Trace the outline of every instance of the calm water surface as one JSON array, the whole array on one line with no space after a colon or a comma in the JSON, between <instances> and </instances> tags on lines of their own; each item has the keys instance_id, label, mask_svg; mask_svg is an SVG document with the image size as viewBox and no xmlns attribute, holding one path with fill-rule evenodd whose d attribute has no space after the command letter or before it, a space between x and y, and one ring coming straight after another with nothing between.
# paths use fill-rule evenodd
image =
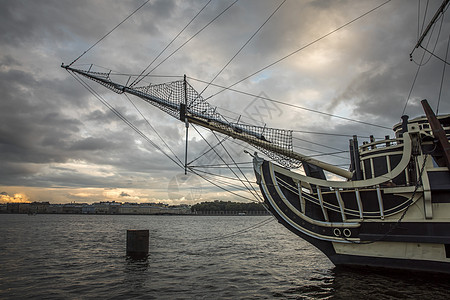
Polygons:
<instances>
[{"instance_id":1,"label":"calm water surface","mask_svg":"<svg viewBox=\"0 0 450 300\"><path fill-rule=\"evenodd\" d=\"M269 217L238 216L234 217L176 216L134 216L54 215L0 215L0 299L331 299L449 299L450 277L435 276L411 273L395 273L383 271L352 270L336 268L316 249L291 233L275 221L261 226ZM150 255L146 261L134 261L126 258L126 229L150 229Z\"/></svg>"}]
</instances>

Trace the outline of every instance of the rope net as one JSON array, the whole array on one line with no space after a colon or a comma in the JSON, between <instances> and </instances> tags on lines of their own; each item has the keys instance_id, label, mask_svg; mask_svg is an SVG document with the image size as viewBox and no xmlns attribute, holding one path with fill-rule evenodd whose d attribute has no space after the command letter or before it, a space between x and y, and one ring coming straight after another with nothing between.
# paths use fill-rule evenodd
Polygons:
<instances>
[{"instance_id":1,"label":"rope net","mask_svg":"<svg viewBox=\"0 0 450 300\"><path fill-rule=\"evenodd\" d=\"M184 115L207 122L209 128L218 130L218 131L236 138L239 138L253 145L270 158L276 161L287 168L298 168L301 164L300 160L292 158L293 154L292 130L288 130L250 125L227 121L226 118L219 113L185 80L181 80L159 84L151 84L144 86L130 88L112 81L109 73L76 70L76 72L81 74L97 82L119 94L125 92L133 94L177 119L181 119L183 106L186 110Z\"/></svg>"},{"instance_id":2,"label":"rope net","mask_svg":"<svg viewBox=\"0 0 450 300\"><path fill-rule=\"evenodd\" d=\"M216 111L216 108L211 106L186 80L179 80L167 83L143 86L134 88L136 90L156 98L158 98L158 102L147 101L176 118L180 117L181 104L186 105L186 114L206 120L210 122L217 128L226 131L241 133L266 142L268 147L264 147L252 144L258 149L269 157L287 168L298 168L301 164L300 160L293 159L290 155L293 151L292 134L292 130L288 130L243 124L227 121L226 118ZM276 147L278 151L275 152L269 149ZM167 105L161 103L161 101L167 102Z\"/></svg>"}]
</instances>

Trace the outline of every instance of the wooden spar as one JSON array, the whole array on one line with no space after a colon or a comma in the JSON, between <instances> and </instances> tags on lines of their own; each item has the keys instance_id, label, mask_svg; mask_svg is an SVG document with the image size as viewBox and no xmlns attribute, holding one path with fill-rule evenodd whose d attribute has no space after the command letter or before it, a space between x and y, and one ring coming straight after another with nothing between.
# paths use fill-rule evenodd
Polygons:
<instances>
[{"instance_id":1,"label":"wooden spar","mask_svg":"<svg viewBox=\"0 0 450 300\"><path fill-rule=\"evenodd\" d=\"M419 39L414 48L417 48L422 45L421 44L425 37L428 33L429 31L435 23L441 13L444 13L445 9L445 7L449 4L450 0L444 0L439 8L431 20Z\"/></svg>"},{"instance_id":2,"label":"wooden spar","mask_svg":"<svg viewBox=\"0 0 450 300\"><path fill-rule=\"evenodd\" d=\"M134 89L111 81L109 77L101 73L88 72L72 68L68 66L62 65L65 69L82 75L103 85L109 89L117 93L129 93L145 100L165 107L171 110L180 112L179 118L187 124L192 123L229 136L268 150L273 152L296 160L314 165L324 170L351 180L353 173L335 166L286 149L263 139L259 138L244 131L240 132L235 130L232 126L227 126L227 124L221 123L214 120L206 119L196 115L190 114L186 108L186 104L181 103L180 105L164 100Z\"/></svg>"},{"instance_id":3,"label":"wooden spar","mask_svg":"<svg viewBox=\"0 0 450 300\"><path fill-rule=\"evenodd\" d=\"M434 136L438 141L440 146L442 149L446 164L447 167L450 171L450 144L448 140L444 129L426 100L422 100L421 103L425 112Z\"/></svg>"},{"instance_id":4,"label":"wooden spar","mask_svg":"<svg viewBox=\"0 0 450 300\"><path fill-rule=\"evenodd\" d=\"M217 124L212 120L203 120L195 116L186 116L189 122L212 130L243 141L248 143L291 158L297 160L308 163L314 165L334 174L341 176L348 179L352 179L353 173L330 164L320 161L292 151L288 151L283 148L244 132L235 132L231 127L217 126L221 124Z\"/></svg>"},{"instance_id":5,"label":"wooden spar","mask_svg":"<svg viewBox=\"0 0 450 300\"><path fill-rule=\"evenodd\" d=\"M187 169L188 161L187 163L188 153L188 141L189 123L187 118L181 116L181 114L182 114L186 115L188 99L187 94L187 88L186 75L184 75L183 85L184 87L184 98L185 102L184 105L180 105L180 120L184 121L185 123L185 133L186 131L185 140L185 157L184 172L186 176L187 174Z\"/></svg>"}]
</instances>

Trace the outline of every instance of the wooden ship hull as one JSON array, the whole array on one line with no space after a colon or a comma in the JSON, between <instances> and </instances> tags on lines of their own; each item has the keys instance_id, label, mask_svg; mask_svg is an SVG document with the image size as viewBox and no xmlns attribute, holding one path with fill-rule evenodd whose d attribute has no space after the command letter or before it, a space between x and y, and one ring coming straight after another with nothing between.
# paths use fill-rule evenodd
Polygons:
<instances>
[{"instance_id":1,"label":"wooden ship hull","mask_svg":"<svg viewBox=\"0 0 450 300\"><path fill-rule=\"evenodd\" d=\"M372 136L369 141L359 145L356 135L350 141L350 168L347 170L294 151L291 130L272 128L240 122L240 117L235 121L229 121L212 106L184 79L166 83L137 85L146 75L130 76L126 82L113 79L118 73L93 71L91 66L86 70L71 67L81 56L70 64L61 66L129 126L153 145L157 147L150 139L95 92L81 78L87 78L119 94L129 94L137 97L185 123L186 131L186 146L184 166L174 160L180 167L197 174L187 160L188 129L190 124L202 127L231 138L243 141L266 155L264 160L255 152L253 159L254 173L266 206L281 224L322 251L336 265L368 266L450 273L450 142L450 114L436 117L425 99L422 103L426 116L409 120L405 115L402 122L394 126L395 137L376 141ZM419 48L433 25L445 11L450 1L445 0L441 5L422 34L414 48ZM238 178L249 191L249 186ZM257 200L260 196L251 192Z\"/></svg>"},{"instance_id":2,"label":"wooden ship hull","mask_svg":"<svg viewBox=\"0 0 450 300\"><path fill-rule=\"evenodd\" d=\"M450 115L437 118L432 114L429 118L423 117L397 124L394 128L397 138L370 142L358 147L356 139L350 140L350 148L353 178L347 181L327 181L323 169L304 163L303 167L306 174L294 172L254 155L254 169L264 200L271 212L281 224L297 235L313 245L327 256L334 265L385 267L389 268L450 273L450 175L446 153L450 148L445 130L450 134ZM441 140L437 138L436 130L441 130ZM443 126L436 129L431 128L440 122Z\"/></svg>"},{"instance_id":3,"label":"wooden ship hull","mask_svg":"<svg viewBox=\"0 0 450 300\"><path fill-rule=\"evenodd\" d=\"M408 120L405 115L403 122L394 126L395 137L377 141L373 139L359 146L356 135L350 141L350 169L346 170L293 151L292 131L229 122L205 101L189 84L186 79L166 84L132 88L112 81L109 74L76 69L63 65L68 71L88 78L116 92L135 95L185 123L187 133L188 123L194 124L248 143L267 156L264 160L255 153L253 157L254 171L265 203L272 214L287 228L319 249L336 265L353 265L374 266L450 273L450 145L448 139L450 135L450 115L436 117L424 99L422 103L427 116ZM325 172L336 178L341 180L328 180ZM195 172L186 162L184 168Z\"/></svg>"}]
</instances>

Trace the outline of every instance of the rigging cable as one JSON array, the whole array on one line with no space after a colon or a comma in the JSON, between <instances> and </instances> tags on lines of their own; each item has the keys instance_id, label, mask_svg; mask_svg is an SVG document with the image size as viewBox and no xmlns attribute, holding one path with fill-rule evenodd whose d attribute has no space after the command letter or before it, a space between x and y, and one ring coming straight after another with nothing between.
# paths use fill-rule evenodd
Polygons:
<instances>
[{"instance_id":1,"label":"rigging cable","mask_svg":"<svg viewBox=\"0 0 450 300\"><path fill-rule=\"evenodd\" d=\"M319 111L294 104L289 103L267 97L254 94L247 92L241 91L227 87L215 84L211 84L211 85L225 89L231 91L245 95L265 100L275 103L311 112L348 121L375 127L391 130L390 127L374 124L367 122L353 119L332 114L324 112ZM207 83L208 82L192 77L187 78L203 83ZM212 98L211 96L206 99ZM214 96L217 94L213 95Z\"/></svg>"},{"instance_id":2,"label":"rigging cable","mask_svg":"<svg viewBox=\"0 0 450 300\"><path fill-rule=\"evenodd\" d=\"M230 233L221 235L211 238L203 238L191 240L194 242L202 242L218 240L234 237L234 236L245 233L254 229L256 229L276 220L274 217L268 217L268 218L256 224L240 230ZM267 209L264 204L265 209L266 208L267 211Z\"/></svg>"},{"instance_id":3,"label":"rigging cable","mask_svg":"<svg viewBox=\"0 0 450 300\"><path fill-rule=\"evenodd\" d=\"M421 63L420 63L417 68L417 70L413 79L413 81L407 98L401 115L403 116L404 115L409 101L416 81L418 77L419 72L421 67ZM422 62L424 58L425 52L424 52L422 56L421 61Z\"/></svg>"},{"instance_id":4,"label":"rigging cable","mask_svg":"<svg viewBox=\"0 0 450 300\"><path fill-rule=\"evenodd\" d=\"M291 130L294 132L309 134L326 135L331 136L344 137L353 138L354 135L350 134L342 134L323 132L306 131L302 130ZM369 136L362 136L358 135L357 137L360 138L369 138Z\"/></svg>"},{"instance_id":5,"label":"rigging cable","mask_svg":"<svg viewBox=\"0 0 450 300\"><path fill-rule=\"evenodd\" d=\"M154 147L175 163L175 164L181 168L184 168L182 164L179 163L175 160L169 155L165 152L155 143L133 124L121 113L111 105L99 94L77 74L72 74L74 73L68 71L71 75L73 77L96 98L109 109L126 124L131 128ZM190 171L195 174L217 187L238 197L254 202L261 203L260 201L244 196L220 186L216 183L212 181L205 176L200 174L192 168L189 168ZM243 183L241 179L236 175L239 179L232 178L228 178L238 180L244 185L246 191L251 192L251 190ZM252 196L257 199L257 197L252 193ZM217 173L213 175L218 176Z\"/></svg>"},{"instance_id":6,"label":"rigging cable","mask_svg":"<svg viewBox=\"0 0 450 300\"><path fill-rule=\"evenodd\" d=\"M214 168L212 167L220 168L224 168L228 166L225 164L211 164L207 165L195 165L191 167L198 167L207 168L209 167ZM252 164L252 162L251 162L245 161L247 162L238 162L237 164L241 165L245 165ZM253 168L251 167L242 167L245 168Z\"/></svg>"},{"instance_id":7,"label":"rigging cable","mask_svg":"<svg viewBox=\"0 0 450 300\"><path fill-rule=\"evenodd\" d=\"M447 61L447 54L445 59L444 59L438 56L432 52L431 53L428 49L424 48L421 46L422 49L426 52L430 54L430 59L431 57L432 56L444 63L444 65L450 65L450 62Z\"/></svg>"},{"instance_id":8,"label":"rigging cable","mask_svg":"<svg viewBox=\"0 0 450 300\"><path fill-rule=\"evenodd\" d=\"M423 34L424 29L425 25L426 17L429 5L429 0L427 0L423 17L422 22L422 26L419 33L419 28L418 31L418 39L419 39L421 34ZM420 18L420 0L419 2L419 6L418 17L418 21ZM420 20L418 23L418 29L419 27Z\"/></svg>"},{"instance_id":9,"label":"rigging cable","mask_svg":"<svg viewBox=\"0 0 450 300\"><path fill-rule=\"evenodd\" d=\"M137 77L131 84L130 87L134 87L133 86L141 81L140 77L145 73L148 69L168 48L187 28L200 14L210 3L213 0L209 0L201 9L185 26L166 46L153 60Z\"/></svg>"},{"instance_id":10,"label":"rigging cable","mask_svg":"<svg viewBox=\"0 0 450 300\"><path fill-rule=\"evenodd\" d=\"M445 57L445 59L443 59L434 53L436 49L438 41L439 41L439 36L440 36L443 24L445 14L446 10L447 12L448 6L444 8L443 9L439 17L439 18L437 18L435 22L440 18L442 18L441 19L441 23L439 29L439 31L436 38L436 42L433 48L433 51L429 51L427 48L428 46L428 43L426 47L424 47L421 45L419 45L423 50L430 54L430 58L427 60L430 60L432 56L443 62L445 64L450 64L447 60L448 47L447 46L447 51ZM433 30L431 31L434 31L434 27L433 25ZM430 38L431 40L431 36L430 34ZM444 68L445 70L445 66L444 64Z\"/></svg>"},{"instance_id":11,"label":"rigging cable","mask_svg":"<svg viewBox=\"0 0 450 300\"><path fill-rule=\"evenodd\" d=\"M227 136L223 138L222 141L221 141L213 147L211 147L206 151L200 155L196 158L190 161L188 164L189 165L201 158L203 157L210 152L214 150L212 149L218 146L218 145L222 143L230 137L231 136Z\"/></svg>"},{"instance_id":12,"label":"rigging cable","mask_svg":"<svg viewBox=\"0 0 450 300\"><path fill-rule=\"evenodd\" d=\"M168 59L172 56L179 50L188 43L195 37L211 24L229 9L236 3L240 0L236 0L227 7L218 15L198 31L185 42L180 46L176 49L158 64L150 70L147 74L142 76L140 80L134 82L134 85L138 84L141 80L148 76L157 68Z\"/></svg>"},{"instance_id":13,"label":"rigging cable","mask_svg":"<svg viewBox=\"0 0 450 300\"><path fill-rule=\"evenodd\" d=\"M194 165L190 167L196 168L209 169L207 168L218 169L226 169L230 168L226 165ZM253 167L249 166L247 167L241 167L241 169L253 169ZM242 164L244 163L239 163Z\"/></svg>"},{"instance_id":14,"label":"rigging cable","mask_svg":"<svg viewBox=\"0 0 450 300\"><path fill-rule=\"evenodd\" d=\"M110 104L88 84L77 74L68 71L73 77L95 97L125 123L137 133L154 147L175 163L175 164L181 168L183 168L183 164L178 162L169 155L162 149L140 130L133 124L121 113ZM189 170L200 177L219 188L232 194L247 200L251 201L255 201L259 203L261 202L257 200L259 196L257 193L257 195L253 194L249 187L245 185L245 184L233 170L228 166L228 167L235 175L238 179L232 178L228 178L231 179L239 180L244 187L246 191L251 193L254 199L246 197L222 187L207 178L191 168ZM197 132L199 131L193 126ZM225 164L227 163L221 158ZM215 176L219 176L216 173ZM202 136L203 140L205 138Z\"/></svg>"},{"instance_id":15,"label":"rigging cable","mask_svg":"<svg viewBox=\"0 0 450 300\"><path fill-rule=\"evenodd\" d=\"M302 147L298 146L294 146L294 148L299 149L300 149L312 152L317 154L313 154L305 156L306 158L310 158L322 156L332 156L340 159L349 160L349 159L350 158L337 155L338 154L347 153L350 151L341 151L328 153Z\"/></svg>"},{"instance_id":16,"label":"rigging cable","mask_svg":"<svg viewBox=\"0 0 450 300\"><path fill-rule=\"evenodd\" d=\"M227 189L219 185L213 181L207 178L207 177L200 174L195 170L189 167L188 167L190 171L208 182L213 185L224 191L232 194L238 197L254 202L256 201L255 199L244 196L241 195L237 193Z\"/></svg>"},{"instance_id":17,"label":"rigging cable","mask_svg":"<svg viewBox=\"0 0 450 300\"><path fill-rule=\"evenodd\" d=\"M107 33L100 39L90 47L86 50L79 56L73 61L67 66L69 67L77 61L84 55L99 43L104 39L116 29L125 22L139 10L149 2L151 0L147 0L142 4L135 10L123 20Z\"/></svg>"},{"instance_id":18,"label":"rigging cable","mask_svg":"<svg viewBox=\"0 0 450 300\"><path fill-rule=\"evenodd\" d=\"M273 16L281 7L286 1L287 0L283 0L275 10L269 16L263 23L252 35L236 53L215 76L199 94L200 95L204 94L203 93L212 83L225 69L239 54L248 44L258 33L264 26Z\"/></svg>"},{"instance_id":19,"label":"rigging cable","mask_svg":"<svg viewBox=\"0 0 450 300\"><path fill-rule=\"evenodd\" d=\"M334 147L329 146L314 142L309 141L301 138L295 137L292 138L294 139L305 142L309 144L317 145L322 147L338 151L342 152L346 152L346 150L344 150Z\"/></svg>"},{"instance_id":20,"label":"rigging cable","mask_svg":"<svg viewBox=\"0 0 450 300\"><path fill-rule=\"evenodd\" d=\"M428 44L430 43L431 37L434 31L436 23L433 24L429 38L429 39L425 48L421 44L417 47L419 47L431 55L423 65L425 65L430 61L433 56L438 59L446 63L446 61L434 54L435 51L438 43L442 28L444 19L444 15L447 8L446 9L442 11L442 13L439 18L437 18L435 23L440 17L441 21L435 43L432 51L428 50ZM410 54L410 60L412 60L412 54L414 51ZM417 49L416 47L414 50Z\"/></svg>"},{"instance_id":21,"label":"rigging cable","mask_svg":"<svg viewBox=\"0 0 450 300\"><path fill-rule=\"evenodd\" d=\"M444 0L441 4L439 8L435 13L431 20L427 26L427 27L422 33L416 44L410 54L411 57L413 53L420 45L421 45L423 40L426 36L431 28L434 27L435 23L436 23L437 19L441 17L445 11L447 6L450 2L450 0ZM426 13L426 12L425 12L424 17L425 19Z\"/></svg>"},{"instance_id":22,"label":"rigging cable","mask_svg":"<svg viewBox=\"0 0 450 300\"><path fill-rule=\"evenodd\" d=\"M213 149L216 154L222 161L232 173L233 173L237 180L239 180L244 187L257 199L259 198L261 200L259 195L253 186L242 171L228 151L223 144L224 143L220 143L220 144L227 154L231 159L235 165L238 170L239 170L246 180L247 184L241 179L239 176L222 157L215 149ZM193 126L194 128L200 136L204 139L207 144L211 147L210 145L203 136L196 128L197 127ZM216 134L213 131L213 133L218 141L219 140ZM252 189L252 190L246 185L248 184Z\"/></svg>"},{"instance_id":23,"label":"rigging cable","mask_svg":"<svg viewBox=\"0 0 450 300\"><path fill-rule=\"evenodd\" d=\"M228 90L232 87L261 72L286 59L293 55L331 35L345 27L353 23L369 14L390 2L392 0L388 0L363 14L356 18L344 24L322 36L307 44L285 56L249 75L229 86L214 94L205 99L206 100L217 95L218 94L226 90Z\"/></svg>"},{"instance_id":24,"label":"rigging cable","mask_svg":"<svg viewBox=\"0 0 450 300\"><path fill-rule=\"evenodd\" d=\"M256 196L257 195L261 200L261 197L255 189L254 187L249 180L242 170L237 164L236 162L230 154L228 150L227 150L223 144L221 144L223 148L232 161L237 168L245 179L245 180L249 185L252 189ZM213 133L217 140L219 140L216 133L214 131ZM231 167L230 168L231 170Z\"/></svg>"},{"instance_id":25,"label":"rigging cable","mask_svg":"<svg viewBox=\"0 0 450 300\"><path fill-rule=\"evenodd\" d=\"M220 182L234 188L235 190L239 190L249 192L247 188L240 186L242 185L237 185L230 182L228 181L233 181L235 182L239 181L240 183L240 179L237 179L237 178L224 175L204 170L198 169L200 168L195 168L197 172L201 172L201 173L219 178L223 178L221 179L223 180L217 179L217 182Z\"/></svg>"},{"instance_id":26,"label":"rigging cable","mask_svg":"<svg viewBox=\"0 0 450 300\"><path fill-rule=\"evenodd\" d=\"M233 173L236 178L240 180L240 181L243 185L245 187L250 191L255 198L257 198L260 196L256 197L247 186L245 182L241 179L231 167L229 167L229 170ZM194 126L192 126L195 130L202 138L208 145L208 146L212 148L211 144L207 141L197 128L192 124ZM213 150L223 163L228 165L227 163L219 153L214 149ZM239 167L238 168L239 170Z\"/></svg>"},{"instance_id":27,"label":"rigging cable","mask_svg":"<svg viewBox=\"0 0 450 300\"><path fill-rule=\"evenodd\" d=\"M182 168L183 166L181 165L169 155L154 142L149 138L140 130L133 124L121 113L110 104L99 94L88 84L82 80L79 75L73 73L68 71L80 84L84 87L96 98L109 109L126 124L149 143L163 154L171 160L178 166Z\"/></svg>"},{"instance_id":28,"label":"rigging cable","mask_svg":"<svg viewBox=\"0 0 450 300\"><path fill-rule=\"evenodd\" d=\"M138 108L135 104L129 97L126 93L123 93L129 101L134 107L141 116L146 122L149 126L156 134L159 138L174 156L178 161L180 164L184 164L182 162L165 141L157 131L151 124L148 120Z\"/></svg>"},{"instance_id":29,"label":"rigging cable","mask_svg":"<svg viewBox=\"0 0 450 300\"><path fill-rule=\"evenodd\" d=\"M423 63L427 51L424 51L421 58L420 63L416 63L418 67L413 80L409 93L407 98L401 115L404 115L409 101L413 90L420 71L421 67L427 63L431 57L428 59L426 63ZM429 43L430 43L432 34L431 33L428 39L427 44L425 48L427 48ZM436 22L434 23L431 30L434 31ZM441 25L439 31L440 32L442 25L443 17L441 20ZM412 58L412 54L410 54L410 60L413 61L414 61ZM420 47L424 49L422 46ZM436 43L437 45L437 40Z\"/></svg>"},{"instance_id":30,"label":"rigging cable","mask_svg":"<svg viewBox=\"0 0 450 300\"><path fill-rule=\"evenodd\" d=\"M438 114L442 91L445 75L446 68L446 64L444 64L443 69L441 81L439 93L437 107L436 111L436 115ZM446 60L447 60L448 50L449 52L450 39L450 35L449 35L446 52L445 59Z\"/></svg>"}]
</instances>

